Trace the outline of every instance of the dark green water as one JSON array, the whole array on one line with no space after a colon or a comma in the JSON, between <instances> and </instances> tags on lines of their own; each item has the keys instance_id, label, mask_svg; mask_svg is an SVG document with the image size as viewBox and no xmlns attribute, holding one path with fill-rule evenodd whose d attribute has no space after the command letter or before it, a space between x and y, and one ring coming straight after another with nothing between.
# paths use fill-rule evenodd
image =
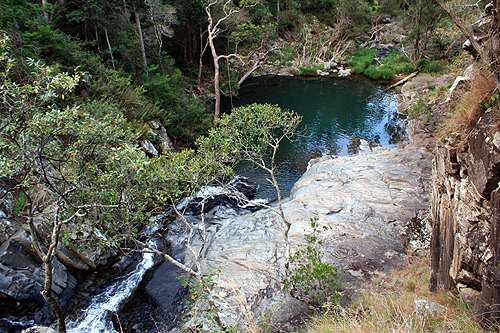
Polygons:
<instances>
[{"instance_id":1,"label":"dark green water","mask_svg":"<svg viewBox=\"0 0 500 333\"><path fill-rule=\"evenodd\" d=\"M396 145L405 134L402 121L396 114L397 107L394 92L384 93L360 103L361 100L384 89L387 85L358 77L340 78L321 77L317 78L265 76L247 81L240 89L238 97L227 98L222 101L222 110L228 112L231 108L254 103L266 103L277 104L283 109L293 110L304 116L300 127L306 127L307 135L292 143L287 142L281 145L277 159L277 177L284 195L287 196L294 184L306 170L308 161L313 158L323 155L341 156L354 154L358 152L360 138L386 146ZM261 185L259 197L272 198L276 196L274 190L267 185L265 179L267 175L257 170L249 170L248 164L237 167L237 173L246 175Z\"/></svg>"}]
</instances>

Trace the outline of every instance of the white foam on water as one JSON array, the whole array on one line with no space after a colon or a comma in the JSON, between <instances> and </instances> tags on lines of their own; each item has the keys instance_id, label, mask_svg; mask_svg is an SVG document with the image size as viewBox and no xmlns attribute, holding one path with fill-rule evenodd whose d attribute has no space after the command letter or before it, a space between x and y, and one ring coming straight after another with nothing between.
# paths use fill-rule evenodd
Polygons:
<instances>
[{"instance_id":1,"label":"white foam on water","mask_svg":"<svg viewBox=\"0 0 500 333\"><path fill-rule=\"evenodd\" d=\"M154 254L150 253L144 253L142 259L137 265L134 271L128 274L108 288L107 290L93 298L90 306L82 311L80 318L77 322L68 322L68 332L73 333L118 333L113 327L110 316L118 311L121 303L128 298L133 291L137 288L147 270L153 266L154 262Z\"/></svg>"}]
</instances>

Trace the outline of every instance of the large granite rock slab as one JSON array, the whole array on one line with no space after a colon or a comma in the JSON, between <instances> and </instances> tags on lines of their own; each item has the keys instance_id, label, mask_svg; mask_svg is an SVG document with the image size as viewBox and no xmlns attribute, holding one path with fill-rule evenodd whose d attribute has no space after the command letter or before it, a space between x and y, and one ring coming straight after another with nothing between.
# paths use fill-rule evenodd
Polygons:
<instances>
[{"instance_id":1,"label":"large granite rock slab","mask_svg":"<svg viewBox=\"0 0 500 333\"><path fill-rule=\"evenodd\" d=\"M412 147L401 149L377 148L372 150L365 144L359 155L335 158L325 157L312 161L308 170L295 185L289 198L285 200L283 207L286 217L292 224L290 235L292 250L305 243L304 234L310 232L310 219L317 216L319 225L329 227L321 235L324 256L324 260L338 267L347 288L359 278L367 277L388 268L399 259L403 252L400 236L404 224L420 210L428 207L427 183L432 157L423 149ZM304 309L301 304L280 291L283 277L283 259L285 247L281 222L276 213L270 210L262 210L250 214L211 220L201 262L205 273L213 272L212 287L213 298L219 309L222 321L229 324L247 323L272 312L274 322L285 322Z\"/></svg>"}]
</instances>

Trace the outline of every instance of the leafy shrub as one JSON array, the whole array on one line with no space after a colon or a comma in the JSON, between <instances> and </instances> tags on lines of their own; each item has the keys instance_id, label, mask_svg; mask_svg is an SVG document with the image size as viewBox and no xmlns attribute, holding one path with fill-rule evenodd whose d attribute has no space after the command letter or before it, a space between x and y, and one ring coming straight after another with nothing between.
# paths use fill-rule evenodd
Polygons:
<instances>
[{"instance_id":1,"label":"leafy shrub","mask_svg":"<svg viewBox=\"0 0 500 333\"><path fill-rule=\"evenodd\" d=\"M425 115L426 117L427 122L431 119L432 115L432 114L428 107L427 103L424 99L420 98L408 111L408 116L411 118L416 118Z\"/></svg>"},{"instance_id":2,"label":"leafy shrub","mask_svg":"<svg viewBox=\"0 0 500 333\"><path fill-rule=\"evenodd\" d=\"M387 66L382 65L382 66L377 67L374 65L370 65L364 72L364 74L368 76L370 78L376 80L381 78L387 80L392 80L394 75L393 70Z\"/></svg>"},{"instance_id":3,"label":"leafy shrub","mask_svg":"<svg viewBox=\"0 0 500 333\"><path fill-rule=\"evenodd\" d=\"M369 66L373 64L373 59L379 55L378 50L374 49L361 49L355 53L351 60L348 61L348 64L355 73L361 73L365 71Z\"/></svg>"},{"instance_id":4,"label":"leafy shrub","mask_svg":"<svg viewBox=\"0 0 500 333\"><path fill-rule=\"evenodd\" d=\"M301 67L299 68L301 75L316 75L316 68L311 67L307 66L308 67Z\"/></svg>"},{"instance_id":5,"label":"leafy shrub","mask_svg":"<svg viewBox=\"0 0 500 333\"><path fill-rule=\"evenodd\" d=\"M382 66L379 68L380 76L380 77L386 80L392 80L394 77L394 73L392 69L386 66Z\"/></svg>"},{"instance_id":6,"label":"leafy shrub","mask_svg":"<svg viewBox=\"0 0 500 333\"><path fill-rule=\"evenodd\" d=\"M500 103L500 94L498 93L495 94L490 97L490 98L484 101L478 103L479 107L483 110L485 111L489 108L495 107L498 108L498 106Z\"/></svg>"},{"instance_id":7,"label":"leafy shrub","mask_svg":"<svg viewBox=\"0 0 500 333\"><path fill-rule=\"evenodd\" d=\"M292 9L292 10L281 11L279 14L279 21L277 27L278 32L282 33L288 31L294 31L300 26L299 21L299 12L296 10Z\"/></svg>"},{"instance_id":8,"label":"leafy shrub","mask_svg":"<svg viewBox=\"0 0 500 333\"><path fill-rule=\"evenodd\" d=\"M23 213L25 206L26 208L27 200L27 196L23 193L21 192L15 201L14 204L12 211L12 213L14 217L19 215L22 211Z\"/></svg>"},{"instance_id":9,"label":"leafy shrub","mask_svg":"<svg viewBox=\"0 0 500 333\"><path fill-rule=\"evenodd\" d=\"M321 230L317 222L319 218L315 217L310 219L310 225L313 231L309 234L305 234L306 244L300 249L290 256L290 264L295 264L295 267L290 270L290 276L293 286L304 296L313 300L317 305L322 306L328 303L338 303L340 296L338 291L341 287L342 278L337 274L337 268L330 264L324 263L321 258L323 254L320 249L322 242L319 238ZM284 280L284 288L287 289L291 287ZM323 229L328 229L324 225Z\"/></svg>"},{"instance_id":10,"label":"leafy shrub","mask_svg":"<svg viewBox=\"0 0 500 333\"><path fill-rule=\"evenodd\" d=\"M162 112L144 116L154 116L162 120L168 130L169 134L180 140L191 143L195 141L198 136L206 133L211 123L211 116L207 108L191 96L187 96L184 92L184 85L181 72L177 68L169 75L156 74L147 81L144 86L146 95L155 102L156 106Z\"/></svg>"},{"instance_id":11,"label":"leafy shrub","mask_svg":"<svg viewBox=\"0 0 500 333\"><path fill-rule=\"evenodd\" d=\"M437 73L435 74L442 73L444 69L443 65L439 62L431 62L429 65L428 69L428 73L432 74Z\"/></svg>"},{"instance_id":12,"label":"leafy shrub","mask_svg":"<svg viewBox=\"0 0 500 333\"><path fill-rule=\"evenodd\" d=\"M392 67L393 71L393 72L397 74L402 73L407 75L412 73L415 72L416 68L416 67L413 63L409 62L405 62L403 63L393 64L389 66Z\"/></svg>"},{"instance_id":13,"label":"leafy shrub","mask_svg":"<svg viewBox=\"0 0 500 333\"><path fill-rule=\"evenodd\" d=\"M130 77L124 77L112 70L107 70L108 75L100 77L91 84L88 90L91 99L99 100L104 99L113 103L117 108L121 109L128 120L133 121L139 120L144 121L156 119L166 120L164 111L150 101L143 95L144 91L143 87L136 87L132 86Z\"/></svg>"},{"instance_id":14,"label":"leafy shrub","mask_svg":"<svg viewBox=\"0 0 500 333\"><path fill-rule=\"evenodd\" d=\"M374 80L375 80L379 79L381 75L380 71L376 66L372 65L371 65L364 71L364 74L368 76L370 78Z\"/></svg>"},{"instance_id":15,"label":"leafy shrub","mask_svg":"<svg viewBox=\"0 0 500 333\"><path fill-rule=\"evenodd\" d=\"M415 71L416 67L410 60L409 58L397 50L391 50L386 58L381 61L384 65L391 69L392 69L393 73L397 74L402 73L406 74L410 74Z\"/></svg>"},{"instance_id":16,"label":"leafy shrub","mask_svg":"<svg viewBox=\"0 0 500 333\"><path fill-rule=\"evenodd\" d=\"M416 64L415 64L418 71L423 72L429 72L430 63L431 63L429 59L423 57L418 60L417 60Z\"/></svg>"}]
</instances>

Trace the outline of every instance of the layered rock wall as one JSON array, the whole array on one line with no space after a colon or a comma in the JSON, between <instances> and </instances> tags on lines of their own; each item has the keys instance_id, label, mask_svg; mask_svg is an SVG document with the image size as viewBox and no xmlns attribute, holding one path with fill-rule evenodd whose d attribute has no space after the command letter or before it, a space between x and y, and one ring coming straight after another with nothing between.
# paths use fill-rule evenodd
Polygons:
<instances>
[{"instance_id":1,"label":"layered rock wall","mask_svg":"<svg viewBox=\"0 0 500 333\"><path fill-rule=\"evenodd\" d=\"M431 254L432 270L430 280L430 290L435 291L439 289L457 289L468 295L477 295L478 309L486 317L497 316L500 309L500 227L499 223L500 197L500 133L497 128L498 120L492 111L487 111L479 120L471 133L465 139L453 134L437 145L434 158L431 200L431 210L433 218L433 228L431 240Z\"/></svg>"}]
</instances>

